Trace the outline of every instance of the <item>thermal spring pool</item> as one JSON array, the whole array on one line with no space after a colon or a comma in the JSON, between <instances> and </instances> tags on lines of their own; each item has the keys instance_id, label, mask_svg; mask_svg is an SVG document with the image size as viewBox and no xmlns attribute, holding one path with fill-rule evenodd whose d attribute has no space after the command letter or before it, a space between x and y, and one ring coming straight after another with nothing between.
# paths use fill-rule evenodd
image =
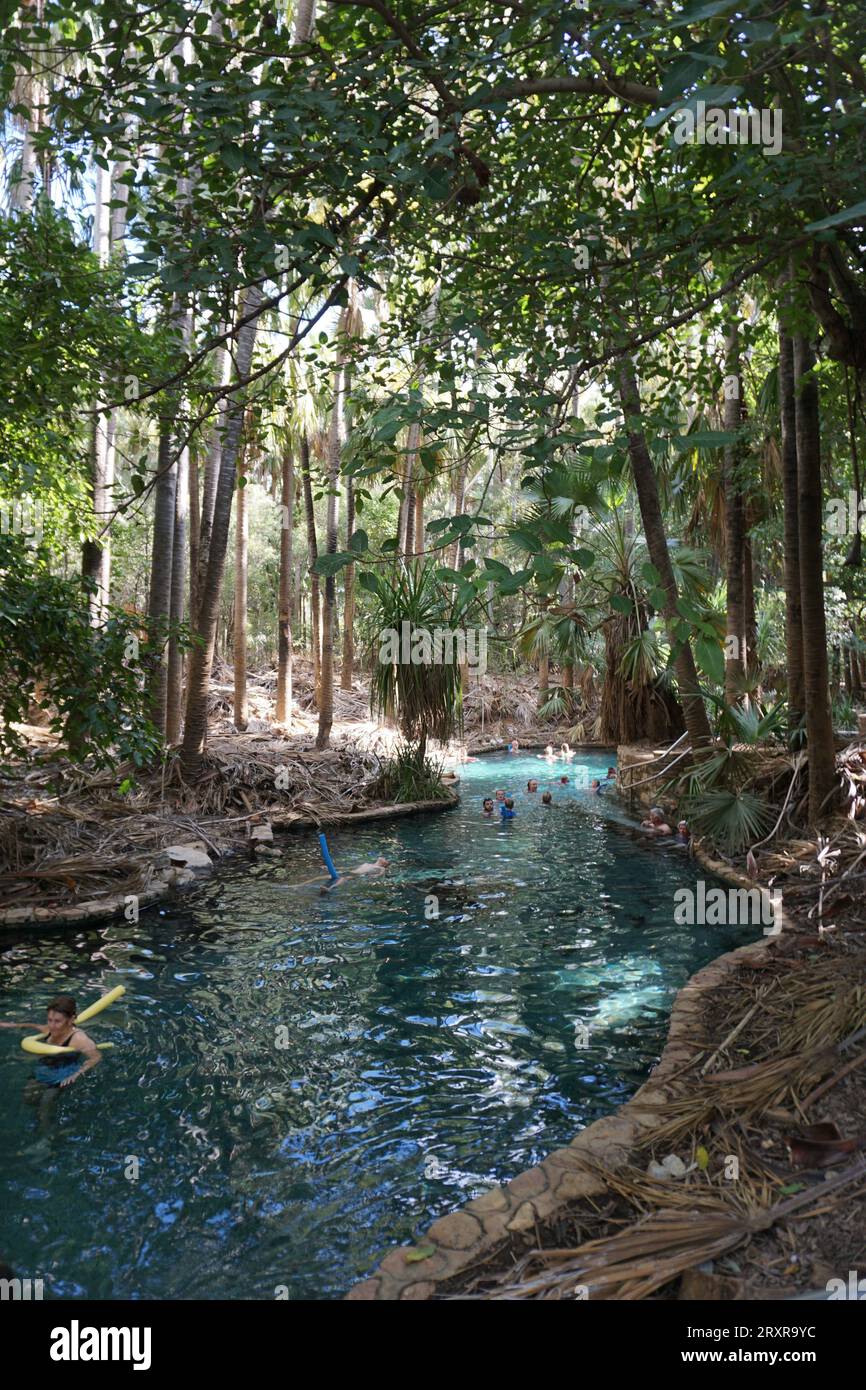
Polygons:
<instances>
[{"instance_id":1,"label":"thermal spring pool","mask_svg":"<svg viewBox=\"0 0 866 1390\"><path fill-rule=\"evenodd\" d=\"M337 1298L372 1269L390 1245L414 1238L437 1216L516 1174L633 1095L662 1051L672 998L689 976L715 956L758 935L760 929L675 925L674 892L702 874L684 850L646 840L610 794L593 796L587 784L607 771L607 752L548 762L531 753L492 755L461 767L460 808L330 832L330 852L341 870L384 853L393 864L386 878L353 881L324 896L303 881L324 873L314 832L279 836L282 859L228 864L169 907L91 929L20 930L0 934L1 1017L40 1021L53 994L72 993L82 1008L119 983L127 995L84 1028L97 1040L115 1043L95 1072L61 1092L48 1116L24 1101L25 1083L36 1067L13 1032L0 1033L0 1255L20 1277L44 1278L46 1298L273 1299L281 1287L294 1299ZM517 816L508 823L481 818L481 799L497 787L515 794ZM530 775L542 783L535 796L523 791Z\"/></svg>"}]
</instances>

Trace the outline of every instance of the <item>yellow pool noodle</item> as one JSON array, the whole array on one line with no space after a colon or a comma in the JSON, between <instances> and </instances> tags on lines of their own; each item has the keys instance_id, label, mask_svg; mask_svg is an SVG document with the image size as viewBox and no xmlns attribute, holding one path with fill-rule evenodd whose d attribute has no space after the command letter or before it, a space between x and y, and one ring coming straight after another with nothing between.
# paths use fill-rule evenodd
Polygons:
<instances>
[{"instance_id":1,"label":"yellow pool noodle","mask_svg":"<svg viewBox=\"0 0 866 1390\"><path fill-rule=\"evenodd\" d=\"M43 1033L29 1036L21 1040L21 1046L26 1052L41 1055L51 1055L76 1054L78 1050L67 1046L59 1046L46 1043L41 1040L47 1035ZM76 1026L90 1019L109 1006L125 993L125 986L117 986L103 996L77 1016ZM99 1044L99 1051L114 1046L110 1043Z\"/></svg>"}]
</instances>

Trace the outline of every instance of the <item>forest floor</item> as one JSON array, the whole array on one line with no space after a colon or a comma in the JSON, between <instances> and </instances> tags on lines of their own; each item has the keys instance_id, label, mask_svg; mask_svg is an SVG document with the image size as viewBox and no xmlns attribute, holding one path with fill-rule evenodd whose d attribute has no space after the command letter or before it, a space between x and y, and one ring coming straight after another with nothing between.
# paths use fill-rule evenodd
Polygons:
<instances>
[{"instance_id":1,"label":"forest floor","mask_svg":"<svg viewBox=\"0 0 866 1390\"><path fill-rule=\"evenodd\" d=\"M142 905L187 884L202 867L231 853L271 854L266 827L287 828L293 823L325 824L392 804L378 787L384 764L400 739L396 731L370 719L368 689L357 680L350 691L335 689L333 729L328 749L315 748L317 724L310 662L297 662L291 728L272 723L275 680L273 672L248 678L249 719L244 732L234 729L229 671L217 670L210 700L208 742L202 775L193 783L185 775L177 752L170 753L163 768L145 773L128 762L110 770L94 770L65 758L53 733L40 726L19 726L27 740L27 754L0 776L0 925L20 925L30 920L82 921L134 895ZM543 742L555 734L551 725L537 726L537 689L530 679L486 676L472 681L465 712L465 741L475 746L493 747L514 735Z\"/></svg>"}]
</instances>

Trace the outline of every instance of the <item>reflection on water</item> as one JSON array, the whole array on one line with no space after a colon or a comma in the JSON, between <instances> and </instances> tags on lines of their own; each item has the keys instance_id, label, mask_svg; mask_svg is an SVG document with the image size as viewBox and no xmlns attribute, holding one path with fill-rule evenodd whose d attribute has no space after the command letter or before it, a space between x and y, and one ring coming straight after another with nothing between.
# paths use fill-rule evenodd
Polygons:
<instances>
[{"instance_id":1,"label":"reflection on water","mask_svg":"<svg viewBox=\"0 0 866 1390\"><path fill-rule=\"evenodd\" d=\"M128 987L125 1000L89 1025L94 1037L117 1043L95 1074L63 1093L47 1135L21 1095L32 1067L12 1033L0 1034L0 1254L20 1276L43 1277L52 1297L270 1298L284 1284L293 1298L338 1297L395 1241L409 1239L444 1211L531 1164L634 1092L660 1051L672 994L696 968L750 933L673 924L673 891L697 876L684 851L643 842L610 797L593 797L577 783L605 773L607 757L553 765L524 754L485 759L461 769L463 801L459 810L331 833L328 844L339 869L383 853L394 863L387 879L356 882L322 898L315 886L295 886L322 870L314 834L286 837L284 859L224 869L171 908L95 930L0 937L4 1018L39 1018L51 993L72 992L82 1006L119 982ZM481 818L481 797L500 786L516 795L518 817L506 824ZM522 791L530 775L552 784L553 807Z\"/></svg>"}]
</instances>

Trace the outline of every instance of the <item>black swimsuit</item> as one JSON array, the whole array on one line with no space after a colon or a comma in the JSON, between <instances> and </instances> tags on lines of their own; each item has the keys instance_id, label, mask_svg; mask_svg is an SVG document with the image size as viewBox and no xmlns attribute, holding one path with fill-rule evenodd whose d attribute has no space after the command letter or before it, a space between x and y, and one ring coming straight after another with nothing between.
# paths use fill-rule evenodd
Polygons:
<instances>
[{"instance_id":1,"label":"black swimsuit","mask_svg":"<svg viewBox=\"0 0 866 1390\"><path fill-rule=\"evenodd\" d=\"M45 1084L51 1086L59 1086L61 1082L78 1070L82 1054L78 1049L70 1053L63 1053L52 1055L44 1055L40 1057L37 1073L38 1079ZM77 1029L73 1028L68 1037L65 1044L57 1044L65 1047Z\"/></svg>"}]
</instances>

